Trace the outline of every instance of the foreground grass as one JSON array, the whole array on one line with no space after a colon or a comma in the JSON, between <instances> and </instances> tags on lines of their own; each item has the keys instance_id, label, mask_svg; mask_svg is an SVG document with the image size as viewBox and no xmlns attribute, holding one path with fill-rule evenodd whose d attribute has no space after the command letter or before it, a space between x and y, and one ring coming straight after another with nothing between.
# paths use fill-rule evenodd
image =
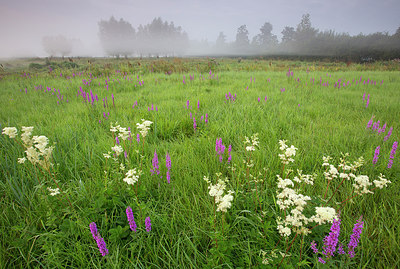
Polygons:
<instances>
[{"instance_id":1,"label":"foreground grass","mask_svg":"<svg viewBox=\"0 0 400 269\"><path fill-rule=\"evenodd\" d=\"M215 67L211 75L207 71L165 74L139 71L127 74L113 70L102 76L100 67L92 77L86 72L73 76L75 69L57 69L52 72L9 75L1 79L0 120L1 128L8 126L35 126L33 135L45 135L56 144L54 152L54 174L65 195L49 196L46 187L56 187L51 177L29 164L18 164L16 159L23 156L23 148L3 134L0 138L1 181L0 260L2 267L99 268L144 268L263 267L260 249L269 252L275 249L285 252L289 242L281 241L276 229L276 216L280 215L276 202L276 175L281 173L278 141L284 139L299 148L292 169L299 169L308 174L316 173L318 177L307 193L314 196L322 196L326 186L322 166L322 156L329 155L338 159L341 153L349 152L352 160L364 155L366 162L361 171L373 180L382 172L392 183L389 188L356 198L341 210L343 236L348 238L356 219L363 215L365 226L355 258L346 262L349 267L372 268L399 267L399 225L396 219L400 199L398 178L400 170L398 154L391 169L386 168L392 143L399 139L398 122L400 115L399 72L347 70L343 67L333 71L294 68L293 77L287 77L287 66L271 71L269 63L247 61L243 70L237 62L224 63L224 68ZM103 157L115 143L109 126L115 122L137 134L136 125L143 118L155 123L144 143L128 142L129 155L124 165L129 169L142 166L143 174L137 197L134 190L121 180L125 175L117 166ZM225 215L218 212L215 230L213 204L202 176L215 180L218 171L229 178L228 188L235 191L233 205ZM260 147L252 155L254 165L250 173L263 179L258 185L248 184L243 160L247 157L243 142L245 136L249 137L255 133L259 133ZM312 239L320 243L329 231L329 224L315 229L304 241L301 257L303 267L320 267L309 246ZM238 169L233 173L230 165L221 164L215 154L215 141L221 137L225 145L232 144L232 164ZM372 116L393 128L392 136L385 143L382 136L365 128ZM95 222L109 249L109 255L102 258L89 231L90 222ZM297 239L283 263L283 267L295 267L300 258L301 241ZM125 213L126 206L132 206L139 232L130 232ZM151 175L150 170L155 149L159 157L162 180ZM80 88L98 95L98 102L89 105L77 92ZM171 184L167 184L165 178L165 156L168 151L172 161ZM334 202L341 202L352 190L351 184L345 184L343 190L334 196ZM146 233L144 226L144 218L151 216L152 232ZM381 145L381 154L377 164L372 165L375 148ZM352 84L339 89L333 85L339 80ZM229 92L238 96L234 102L227 101L225 95ZM361 76L363 80L376 81L376 85L357 83ZM363 93L370 94L370 105L366 108ZM339 258L333 264L343 268L345 260ZM210 121L207 125L199 119L207 113ZM197 130L193 130L193 121L189 113L197 119ZM276 267L282 258L277 258L271 266ZM107 97L108 107L104 107L102 99ZM320 81L329 82L329 86L321 86ZM81 79L92 81L86 86ZM152 104L158 111L148 109ZM104 83L108 76L108 90Z\"/></svg>"}]
</instances>

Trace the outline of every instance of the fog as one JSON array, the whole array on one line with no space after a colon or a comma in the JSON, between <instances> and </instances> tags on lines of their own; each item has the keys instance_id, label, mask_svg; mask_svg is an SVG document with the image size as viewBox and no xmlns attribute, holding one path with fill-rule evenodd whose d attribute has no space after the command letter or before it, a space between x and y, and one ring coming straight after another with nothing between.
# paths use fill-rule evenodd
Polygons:
<instances>
[{"instance_id":1,"label":"fog","mask_svg":"<svg viewBox=\"0 0 400 269\"><path fill-rule=\"evenodd\" d=\"M62 56L120 56L191 55L224 53L229 54L242 54L258 52L254 47L241 50L237 44L238 29L245 24L250 45L259 45L265 41L259 41L260 28L267 22L273 27L270 36L275 36L278 44L282 43L282 30L288 26L296 30L304 15L309 13L312 27L322 33L333 29L336 35L344 33L351 37L362 33L366 35L379 32L392 37L400 25L400 0L353 0L349 1L339 0L273 0L269 1L261 0L240 1L236 0L149 0L145 1L127 0L71 0L67 1L55 0L0 0L0 58L21 57L35 57ZM134 33L128 44L121 38L118 53L110 52L114 48L100 36L99 21L109 21L112 16L118 21L122 20L132 26ZM150 28L155 18L159 18L178 32L173 39L162 34L157 35L157 29ZM66 41L71 46L65 55L45 48L44 39L55 44L57 39ZM293 51L293 46L276 46L272 40L269 47L262 48L259 53L270 52L282 53ZM223 33L224 41L218 48L217 39Z\"/></svg>"}]
</instances>

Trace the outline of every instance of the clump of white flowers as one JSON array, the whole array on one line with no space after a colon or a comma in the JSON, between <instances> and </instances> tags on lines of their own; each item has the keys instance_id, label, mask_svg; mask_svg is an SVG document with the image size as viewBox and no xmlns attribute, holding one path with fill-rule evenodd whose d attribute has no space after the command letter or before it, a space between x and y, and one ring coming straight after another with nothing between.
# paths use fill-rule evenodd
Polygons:
<instances>
[{"instance_id":1,"label":"clump of white flowers","mask_svg":"<svg viewBox=\"0 0 400 269\"><path fill-rule=\"evenodd\" d=\"M209 191L209 196L214 197L217 208L216 211L227 212L227 208L228 210L231 206L231 202L233 201L233 191L229 190L225 193L227 179L224 180L220 178L221 174L219 172L217 175L218 179L217 183L213 185L211 181L210 181L205 175L203 179L207 182Z\"/></svg>"},{"instance_id":2,"label":"clump of white flowers","mask_svg":"<svg viewBox=\"0 0 400 269\"><path fill-rule=\"evenodd\" d=\"M114 127L112 123L110 125L110 131L113 133L115 133L116 137L119 137L124 141L130 138L131 136L130 131L125 127L120 127L122 126L118 125L118 122L116 122Z\"/></svg>"},{"instance_id":3,"label":"clump of white flowers","mask_svg":"<svg viewBox=\"0 0 400 269\"><path fill-rule=\"evenodd\" d=\"M49 187L47 188L49 191L51 196L54 196L60 194L60 192L59 188L55 188L55 189Z\"/></svg>"},{"instance_id":4,"label":"clump of white flowers","mask_svg":"<svg viewBox=\"0 0 400 269\"><path fill-rule=\"evenodd\" d=\"M378 176L379 180L374 180L373 183L375 184L376 188L378 188L382 189L383 187L387 187L387 184L391 183L391 181L386 179L384 175L382 175L382 172L379 177Z\"/></svg>"},{"instance_id":5,"label":"clump of white flowers","mask_svg":"<svg viewBox=\"0 0 400 269\"><path fill-rule=\"evenodd\" d=\"M250 139L246 136L245 135L245 139L244 143L246 147L246 151L255 151L256 147L258 147L259 146L258 133L254 134L253 134Z\"/></svg>"},{"instance_id":6,"label":"clump of white flowers","mask_svg":"<svg viewBox=\"0 0 400 269\"><path fill-rule=\"evenodd\" d=\"M279 140L280 148L280 149L282 152L283 153L278 155L284 165L291 163L289 162L294 162L294 159L291 157L294 157L296 154L297 147L296 149L292 144L289 148L286 144L287 141L285 140Z\"/></svg>"},{"instance_id":7,"label":"clump of white flowers","mask_svg":"<svg viewBox=\"0 0 400 269\"><path fill-rule=\"evenodd\" d=\"M143 138L147 136L148 132L150 129L150 127L153 122L146 120L142 119L142 123L137 123L136 126L137 124L137 129L138 129L140 133Z\"/></svg>"},{"instance_id":8,"label":"clump of white flowers","mask_svg":"<svg viewBox=\"0 0 400 269\"><path fill-rule=\"evenodd\" d=\"M35 136L31 137L34 127L28 127L22 126L22 130L21 139L25 148L26 157L18 158L18 163L24 163L27 159L34 165L38 164L46 170L49 170L52 165L51 160L53 150L55 146L48 146L50 140L45 136ZM17 128L13 127L5 127L1 133L7 135L11 138L15 138L17 136L18 132Z\"/></svg>"},{"instance_id":9,"label":"clump of white flowers","mask_svg":"<svg viewBox=\"0 0 400 269\"><path fill-rule=\"evenodd\" d=\"M137 181L138 183L139 178L142 173L142 171L140 170L136 170L136 168L132 169L131 169L126 173L126 177L122 180L125 182L129 185L134 185Z\"/></svg>"},{"instance_id":10,"label":"clump of white flowers","mask_svg":"<svg viewBox=\"0 0 400 269\"><path fill-rule=\"evenodd\" d=\"M316 213L314 216L308 217L303 213L303 211L307 205L307 202L311 200L311 197L300 193L300 187L304 184L313 185L315 175L309 175L303 174L302 170L297 170L297 174L292 179L288 178L283 179L280 175L277 175L278 182L277 183L278 190L277 191L277 204L281 210L285 212L284 218L280 217L277 218L277 229L281 236L288 237L294 232L298 234L303 234L305 235L311 232L309 228L306 227L309 223L314 222L321 224L328 222L332 222L336 215L335 209L328 207L316 207ZM280 148L284 153L278 155L284 165L294 161L293 156L295 156L297 148L293 146L288 147L285 140L279 140Z\"/></svg>"},{"instance_id":11,"label":"clump of white flowers","mask_svg":"<svg viewBox=\"0 0 400 269\"><path fill-rule=\"evenodd\" d=\"M122 147L123 146L117 145L116 145L110 149L113 151L114 151L117 157L123 153L124 151Z\"/></svg>"},{"instance_id":12,"label":"clump of white flowers","mask_svg":"<svg viewBox=\"0 0 400 269\"><path fill-rule=\"evenodd\" d=\"M4 127L2 133L3 134L9 136L9 138L15 138L18 134L17 128L13 127Z\"/></svg>"},{"instance_id":13,"label":"clump of white flowers","mask_svg":"<svg viewBox=\"0 0 400 269\"><path fill-rule=\"evenodd\" d=\"M357 160L352 163L346 159L349 155L349 153L344 153L341 158L340 157L338 168L329 162L333 159L328 156L323 156L323 162L322 166L327 167L327 169L324 173L324 177L327 179L329 188L329 182L336 178L340 178L341 181L348 180L348 181L353 180L354 193L357 195L361 195L371 193L373 189L387 187L387 183L388 184L392 182L388 180L381 174L379 177L379 180L374 180L372 183L367 175L356 175L361 166L365 163L363 157L359 157ZM370 187L375 183L375 188L370 190Z\"/></svg>"}]
</instances>

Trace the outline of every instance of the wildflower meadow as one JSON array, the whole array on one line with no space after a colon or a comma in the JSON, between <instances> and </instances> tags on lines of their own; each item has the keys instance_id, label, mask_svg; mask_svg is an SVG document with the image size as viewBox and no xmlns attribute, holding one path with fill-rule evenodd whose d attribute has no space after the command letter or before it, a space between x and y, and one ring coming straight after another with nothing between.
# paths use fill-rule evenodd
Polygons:
<instances>
[{"instance_id":1,"label":"wildflower meadow","mask_svg":"<svg viewBox=\"0 0 400 269\"><path fill-rule=\"evenodd\" d=\"M0 74L0 209L0 268L400 268L400 224L398 220L400 204L400 153L397 147L400 139L400 65L392 62L354 64L246 59L209 58L189 59L170 58L166 59L77 59L72 64L61 60L9 63L9 69Z\"/></svg>"}]
</instances>

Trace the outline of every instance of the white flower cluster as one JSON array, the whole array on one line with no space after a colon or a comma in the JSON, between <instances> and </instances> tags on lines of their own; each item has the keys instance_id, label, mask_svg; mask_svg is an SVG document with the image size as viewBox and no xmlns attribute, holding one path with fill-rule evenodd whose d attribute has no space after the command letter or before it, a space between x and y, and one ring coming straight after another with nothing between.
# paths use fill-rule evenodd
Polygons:
<instances>
[{"instance_id":1,"label":"white flower cluster","mask_svg":"<svg viewBox=\"0 0 400 269\"><path fill-rule=\"evenodd\" d=\"M340 163L337 170L334 165L330 164L331 156L323 157L323 162L322 166L326 166L330 169L324 172L324 176L328 181L338 177L342 179L346 179L348 180L353 179L354 181L353 185L354 189L354 193L361 195L363 194L374 193L369 189L374 183L377 188L381 189L388 186L386 185L392 182L388 180L381 174L379 177L379 180L374 180L372 183L367 175L354 175L357 171L364 163L363 157L359 157L357 160L351 163L345 159L350 155L347 153L340 158Z\"/></svg>"},{"instance_id":2,"label":"white flower cluster","mask_svg":"<svg viewBox=\"0 0 400 269\"><path fill-rule=\"evenodd\" d=\"M26 147L28 147L32 146L32 141L31 137L34 127L28 127L22 126L22 130L21 139Z\"/></svg>"},{"instance_id":3,"label":"white flower cluster","mask_svg":"<svg viewBox=\"0 0 400 269\"><path fill-rule=\"evenodd\" d=\"M308 224L308 219L303 213L304 208L307 204L307 200L308 201L312 199L308 196L298 193L298 191L292 188L294 185L293 181L289 179L283 179L277 174L278 180L278 185L277 198L277 204L281 210L289 210L286 215L285 219L278 218L277 220L279 233L283 236L290 236L293 227L296 231L300 231L304 225ZM306 232L306 230L303 231Z\"/></svg>"},{"instance_id":4,"label":"white flower cluster","mask_svg":"<svg viewBox=\"0 0 400 269\"><path fill-rule=\"evenodd\" d=\"M245 135L245 139L244 143L246 147L246 151L255 151L256 147L260 146L259 145L258 137L258 133L254 134L253 134L250 139L246 136Z\"/></svg>"},{"instance_id":5,"label":"white flower cluster","mask_svg":"<svg viewBox=\"0 0 400 269\"><path fill-rule=\"evenodd\" d=\"M23 144L26 148L26 157L18 158L18 163L23 163L28 159L33 165L38 164L46 170L48 170L52 164L50 161L54 147L55 146L48 146L49 141L46 136L35 136L31 137L34 127L28 127L22 126L22 130L21 139L23 142ZM11 138L15 138L18 132L16 127L4 127L2 134L8 135Z\"/></svg>"},{"instance_id":6,"label":"white flower cluster","mask_svg":"<svg viewBox=\"0 0 400 269\"><path fill-rule=\"evenodd\" d=\"M286 144L286 140L279 140L280 148L280 149L283 153L278 155L284 165L291 163L289 162L294 162L294 159L291 157L294 157L296 154L297 147L296 149L292 144L289 148Z\"/></svg>"},{"instance_id":7,"label":"white flower cluster","mask_svg":"<svg viewBox=\"0 0 400 269\"><path fill-rule=\"evenodd\" d=\"M18 133L16 128L14 127L4 127L2 133L3 134L9 136L9 138L14 138L16 137Z\"/></svg>"},{"instance_id":8,"label":"white flower cluster","mask_svg":"<svg viewBox=\"0 0 400 269\"><path fill-rule=\"evenodd\" d=\"M146 120L142 119L142 123L137 123L136 126L137 124L137 129L138 129L140 133L143 138L147 136L148 132L150 129L150 127L153 122Z\"/></svg>"},{"instance_id":9,"label":"white flower cluster","mask_svg":"<svg viewBox=\"0 0 400 269\"><path fill-rule=\"evenodd\" d=\"M339 177L339 178L344 179L350 180L352 178L356 178L355 174L354 173L364 164L364 160L363 157L358 157L360 158L352 163L349 162L345 159L350 155L347 153L345 154L341 154L344 156L340 158L340 163L337 168L329 162L333 159L329 156L323 157L323 162L322 166L326 166L328 167L326 171L324 173L325 178L329 181Z\"/></svg>"},{"instance_id":10,"label":"white flower cluster","mask_svg":"<svg viewBox=\"0 0 400 269\"><path fill-rule=\"evenodd\" d=\"M125 141L126 140L130 137L130 132L124 127L120 127L122 126L118 125L117 126L118 122L115 122L116 126L113 126L112 122L110 125L110 131L117 134L115 135L121 138L121 139Z\"/></svg>"},{"instance_id":11,"label":"white flower cluster","mask_svg":"<svg viewBox=\"0 0 400 269\"><path fill-rule=\"evenodd\" d=\"M53 196L60 194L59 188L54 189L49 187L47 188L50 192L50 195Z\"/></svg>"},{"instance_id":12,"label":"white flower cluster","mask_svg":"<svg viewBox=\"0 0 400 269\"><path fill-rule=\"evenodd\" d=\"M316 215L312 216L309 220L311 222L315 222L321 225L322 224L324 224L328 222L330 223L334 222L332 221L337 218L337 215L335 209L330 207L317 207L315 208L316 212Z\"/></svg>"},{"instance_id":13,"label":"white flower cluster","mask_svg":"<svg viewBox=\"0 0 400 269\"><path fill-rule=\"evenodd\" d=\"M142 171L140 170L137 171L135 167L134 169L130 169L126 174L126 177L122 180L125 182L130 185L134 185L137 181L138 183L139 178L142 173Z\"/></svg>"},{"instance_id":14,"label":"white flower cluster","mask_svg":"<svg viewBox=\"0 0 400 269\"><path fill-rule=\"evenodd\" d=\"M116 145L110 149L113 151L114 151L117 157L123 153L124 151L122 147L123 146L117 145Z\"/></svg>"},{"instance_id":15,"label":"white flower cluster","mask_svg":"<svg viewBox=\"0 0 400 269\"><path fill-rule=\"evenodd\" d=\"M311 185L313 185L314 181L314 179L316 175L304 175L302 174L302 170L297 169L298 175L293 178L293 182L294 181L298 183L303 183Z\"/></svg>"},{"instance_id":16,"label":"white flower cluster","mask_svg":"<svg viewBox=\"0 0 400 269\"><path fill-rule=\"evenodd\" d=\"M384 175L380 174L379 179L380 180L374 180L373 183L375 184L376 188L378 188L382 189L383 187L387 187L387 184L391 183L391 181L386 179Z\"/></svg>"},{"instance_id":17,"label":"white flower cluster","mask_svg":"<svg viewBox=\"0 0 400 269\"><path fill-rule=\"evenodd\" d=\"M373 185L372 184L369 180L369 177L366 175L359 175L355 177L354 180L355 183L353 183L354 191L357 194L364 194L373 193L372 191L368 190L369 186Z\"/></svg>"},{"instance_id":18,"label":"white flower cluster","mask_svg":"<svg viewBox=\"0 0 400 269\"><path fill-rule=\"evenodd\" d=\"M231 202L233 201L233 195L232 195L234 192L230 190L224 196L226 186L226 182L223 180L219 178L217 183L214 186L211 182L206 176L204 176L204 180L208 183L209 195L212 197L214 197L217 207L216 211L227 212L227 208L228 210L231 206ZM218 178L221 174L217 174Z\"/></svg>"}]
</instances>

